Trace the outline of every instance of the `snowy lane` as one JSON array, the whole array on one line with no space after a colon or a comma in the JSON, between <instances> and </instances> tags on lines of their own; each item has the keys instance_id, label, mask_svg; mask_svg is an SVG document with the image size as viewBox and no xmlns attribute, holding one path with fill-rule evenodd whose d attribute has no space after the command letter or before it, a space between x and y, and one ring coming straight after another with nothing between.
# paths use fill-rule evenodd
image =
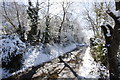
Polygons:
<instances>
[{"instance_id":1,"label":"snowy lane","mask_svg":"<svg viewBox=\"0 0 120 80\"><path fill-rule=\"evenodd\" d=\"M83 58L83 63L82 61L83 65L80 67L79 74L79 75L84 77L87 78L98 78L99 77L99 73L97 72L98 70L98 66L99 66L95 61L94 63L94 59L93 59L91 54L90 53L90 48L89 46L86 50L86 51Z\"/></svg>"}]
</instances>

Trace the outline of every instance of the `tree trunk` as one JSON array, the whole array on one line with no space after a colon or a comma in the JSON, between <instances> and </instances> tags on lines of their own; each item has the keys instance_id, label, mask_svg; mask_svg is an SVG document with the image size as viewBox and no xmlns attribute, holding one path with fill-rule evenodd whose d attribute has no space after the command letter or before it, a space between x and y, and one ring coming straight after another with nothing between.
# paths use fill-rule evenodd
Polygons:
<instances>
[{"instance_id":1,"label":"tree trunk","mask_svg":"<svg viewBox=\"0 0 120 80\"><path fill-rule=\"evenodd\" d=\"M105 26L101 26L102 30L104 31L104 35L106 40L106 46L108 50L108 54L107 54L109 66L110 80L119 80L120 79L119 74L120 76L119 65L119 64L117 56L119 54L117 54L119 49L120 41L120 29L119 31L120 27L120 21L118 21L118 17L111 12L109 10L107 13L114 19L115 23L115 25L113 29L112 28L112 27L108 25L107 24L105 28ZM120 2L116 2L116 10L120 10ZM108 27L108 28L110 32L111 36L107 36L108 32L106 27Z\"/></svg>"}]
</instances>

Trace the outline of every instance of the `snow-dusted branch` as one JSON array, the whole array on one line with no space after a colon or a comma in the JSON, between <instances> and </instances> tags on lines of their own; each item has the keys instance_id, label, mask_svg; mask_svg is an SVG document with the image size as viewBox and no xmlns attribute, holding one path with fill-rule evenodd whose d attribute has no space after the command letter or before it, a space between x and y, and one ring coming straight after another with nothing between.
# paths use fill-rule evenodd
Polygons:
<instances>
[{"instance_id":1,"label":"snow-dusted branch","mask_svg":"<svg viewBox=\"0 0 120 80\"><path fill-rule=\"evenodd\" d=\"M3 0L3 10L5 14L5 15L2 16L12 25L15 30L16 28L16 27L13 23L11 19L10 19L6 10L5 2Z\"/></svg>"},{"instance_id":2,"label":"snow-dusted branch","mask_svg":"<svg viewBox=\"0 0 120 80\"><path fill-rule=\"evenodd\" d=\"M59 58L60 62L64 63L65 66L69 68L72 73L73 73L75 77L78 77L78 74L66 63L61 57L60 55Z\"/></svg>"},{"instance_id":3,"label":"snow-dusted branch","mask_svg":"<svg viewBox=\"0 0 120 80\"><path fill-rule=\"evenodd\" d=\"M113 34L113 30L114 30L109 24L105 25L108 27L111 35Z\"/></svg>"},{"instance_id":4,"label":"snow-dusted branch","mask_svg":"<svg viewBox=\"0 0 120 80\"><path fill-rule=\"evenodd\" d=\"M105 12L115 20L113 21L117 21L117 18L115 14L109 10L108 10Z\"/></svg>"},{"instance_id":5,"label":"snow-dusted branch","mask_svg":"<svg viewBox=\"0 0 120 80\"><path fill-rule=\"evenodd\" d=\"M22 26L21 25L20 19L19 15L20 17L19 12L17 7L17 3L15 1L14 3L16 10L16 14L18 22L19 23L18 27L21 29Z\"/></svg>"}]
</instances>

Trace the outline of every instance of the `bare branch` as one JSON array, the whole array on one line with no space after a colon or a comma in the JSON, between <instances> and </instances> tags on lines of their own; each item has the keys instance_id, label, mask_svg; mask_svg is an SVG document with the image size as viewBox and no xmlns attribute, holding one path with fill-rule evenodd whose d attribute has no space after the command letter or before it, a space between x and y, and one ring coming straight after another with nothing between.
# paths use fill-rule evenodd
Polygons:
<instances>
[{"instance_id":1,"label":"bare branch","mask_svg":"<svg viewBox=\"0 0 120 80\"><path fill-rule=\"evenodd\" d=\"M63 1L62 5L63 13L63 17L60 25L58 38L58 42L60 43L61 29L62 31L63 24L65 20L66 14L66 10L64 6L65 4Z\"/></svg>"},{"instance_id":2,"label":"bare branch","mask_svg":"<svg viewBox=\"0 0 120 80\"><path fill-rule=\"evenodd\" d=\"M6 14L2 16L12 25L15 30L16 30L16 27L8 16L5 6L5 2L3 0L3 9L5 13Z\"/></svg>"},{"instance_id":3,"label":"bare branch","mask_svg":"<svg viewBox=\"0 0 120 80\"><path fill-rule=\"evenodd\" d=\"M65 66L69 68L76 78L77 76L78 78L78 74L69 66L66 62L62 60L61 56L59 56L60 63L61 62L63 62Z\"/></svg>"},{"instance_id":4,"label":"bare branch","mask_svg":"<svg viewBox=\"0 0 120 80\"><path fill-rule=\"evenodd\" d=\"M113 33L113 29L109 24L105 25L109 28L111 36Z\"/></svg>"},{"instance_id":5,"label":"bare branch","mask_svg":"<svg viewBox=\"0 0 120 80\"><path fill-rule=\"evenodd\" d=\"M17 19L19 24L18 26L21 30L21 23L19 17L19 13L16 2L14 2L17 14L15 15L17 15Z\"/></svg>"},{"instance_id":6,"label":"bare branch","mask_svg":"<svg viewBox=\"0 0 120 80\"><path fill-rule=\"evenodd\" d=\"M114 13L109 10L107 10L106 13L113 18L115 22L117 21L117 17L113 14Z\"/></svg>"}]
</instances>

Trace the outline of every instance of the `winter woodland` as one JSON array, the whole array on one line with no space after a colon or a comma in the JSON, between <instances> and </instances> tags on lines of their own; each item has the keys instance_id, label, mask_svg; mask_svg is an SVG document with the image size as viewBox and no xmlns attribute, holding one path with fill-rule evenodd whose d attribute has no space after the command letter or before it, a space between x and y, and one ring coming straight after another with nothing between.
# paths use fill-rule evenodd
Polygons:
<instances>
[{"instance_id":1,"label":"winter woodland","mask_svg":"<svg viewBox=\"0 0 120 80\"><path fill-rule=\"evenodd\" d=\"M1 24L0 27L0 57L1 61L0 66L0 79L5 80L50 80L55 79L55 80L59 79L84 80L120 80L120 0L94 0L90 1L78 0L26 0L22 1L16 0L2 0L0 3Z\"/></svg>"}]
</instances>

